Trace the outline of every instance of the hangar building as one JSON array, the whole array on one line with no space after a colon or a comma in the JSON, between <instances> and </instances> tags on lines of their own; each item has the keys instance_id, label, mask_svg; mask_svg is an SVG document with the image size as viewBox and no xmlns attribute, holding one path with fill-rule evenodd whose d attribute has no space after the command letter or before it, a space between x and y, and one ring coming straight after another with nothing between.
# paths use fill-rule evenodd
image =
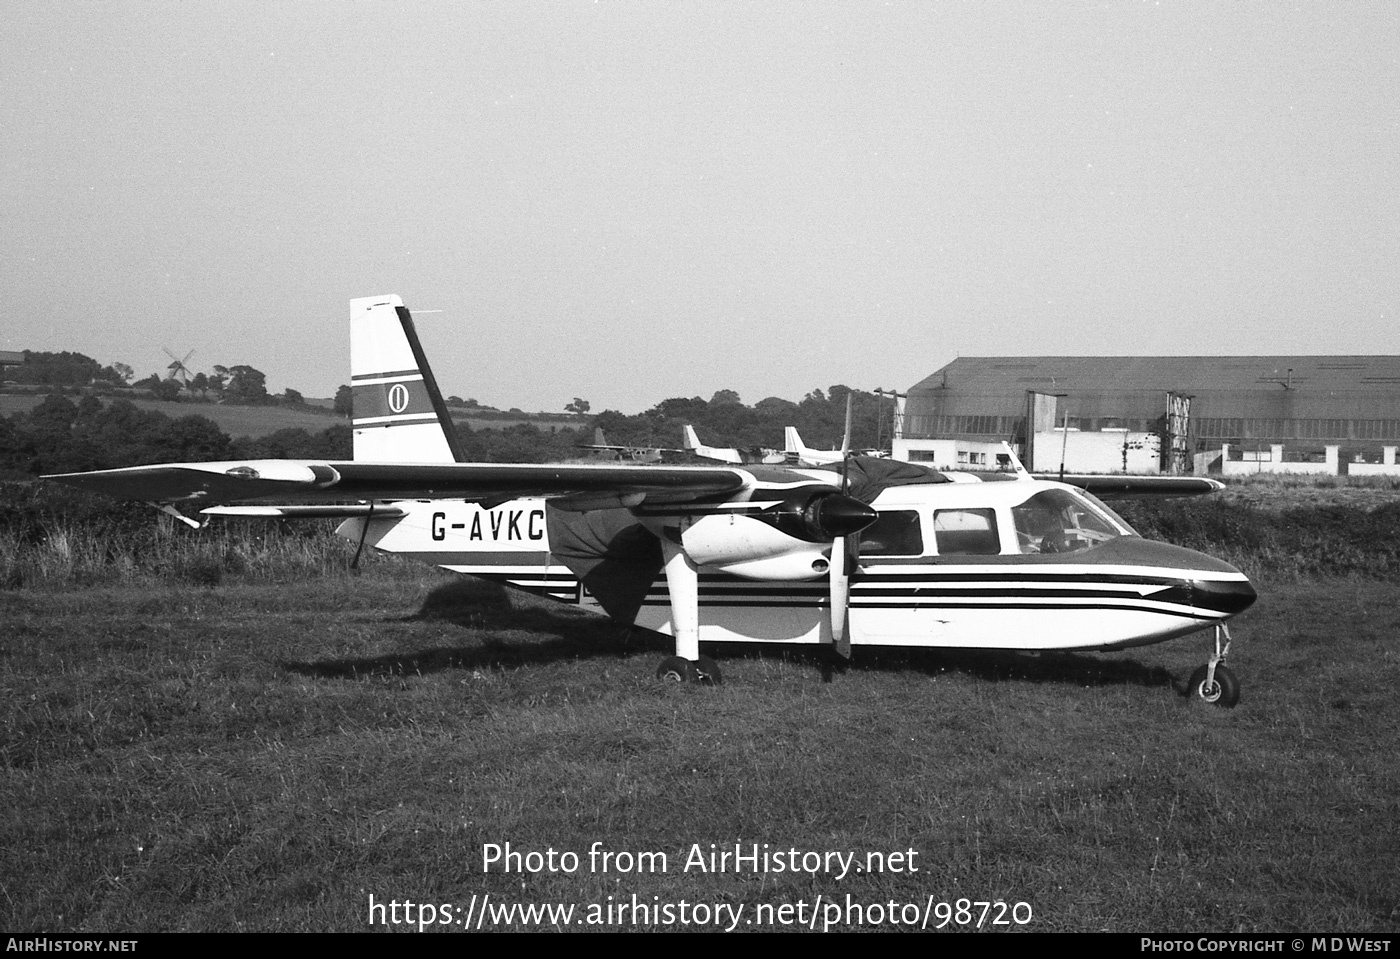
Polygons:
<instances>
[{"instance_id":1,"label":"hangar building","mask_svg":"<svg viewBox=\"0 0 1400 959\"><path fill-rule=\"evenodd\" d=\"M909 389L896 420L894 456L954 468L995 468L1003 441L1010 441L1030 470L1087 472L1176 473L1400 473L1395 451L1400 445L1400 356L1220 356L1212 357L961 357Z\"/></svg>"}]
</instances>

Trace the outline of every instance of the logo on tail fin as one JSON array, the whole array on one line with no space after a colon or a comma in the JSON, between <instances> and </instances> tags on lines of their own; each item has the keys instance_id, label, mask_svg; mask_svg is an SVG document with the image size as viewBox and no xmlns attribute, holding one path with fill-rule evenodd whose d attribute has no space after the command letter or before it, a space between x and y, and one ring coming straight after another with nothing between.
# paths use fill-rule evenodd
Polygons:
<instances>
[{"instance_id":1,"label":"logo on tail fin","mask_svg":"<svg viewBox=\"0 0 1400 959\"><path fill-rule=\"evenodd\" d=\"M396 295L351 300L351 365L353 398L352 415L354 459L361 461L437 463L464 461L451 420L417 336L410 314Z\"/></svg>"}]
</instances>

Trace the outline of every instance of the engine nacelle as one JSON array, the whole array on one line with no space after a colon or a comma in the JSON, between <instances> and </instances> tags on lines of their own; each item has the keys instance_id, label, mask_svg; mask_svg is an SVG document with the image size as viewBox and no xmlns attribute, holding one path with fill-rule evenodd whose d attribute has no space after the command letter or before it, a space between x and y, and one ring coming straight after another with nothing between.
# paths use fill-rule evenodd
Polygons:
<instances>
[{"instance_id":1,"label":"engine nacelle","mask_svg":"<svg viewBox=\"0 0 1400 959\"><path fill-rule=\"evenodd\" d=\"M683 524L681 532L681 545L694 564L757 580L790 580L813 579L827 573L830 543L814 543L794 538L763 519L741 515L706 515Z\"/></svg>"}]
</instances>

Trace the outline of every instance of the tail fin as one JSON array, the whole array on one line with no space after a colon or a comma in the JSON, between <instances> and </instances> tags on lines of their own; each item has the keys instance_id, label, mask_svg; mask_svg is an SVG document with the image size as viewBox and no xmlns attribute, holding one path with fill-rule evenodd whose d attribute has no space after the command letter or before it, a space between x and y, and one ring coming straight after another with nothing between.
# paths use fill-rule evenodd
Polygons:
<instances>
[{"instance_id":1,"label":"tail fin","mask_svg":"<svg viewBox=\"0 0 1400 959\"><path fill-rule=\"evenodd\" d=\"M594 439L595 445L602 447L608 445L604 433L601 428L595 427L595 435Z\"/></svg>"},{"instance_id":2,"label":"tail fin","mask_svg":"<svg viewBox=\"0 0 1400 959\"><path fill-rule=\"evenodd\" d=\"M698 438L693 426L687 425L683 427L683 449L690 450L694 450L700 448L701 444L699 443Z\"/></svg>"},{"instance_id":3,"label":"tail fin","mask_svg":"<svg viewBox=\"0 0 1400 959\"><path fill-rule=\"evenodd\" d=\"M396 295L351 299L351 358L353 454L356 461L432 463L462 462L464 458L452 422L419 341L410 314Z\"/></svg>"},{"instance_id":4,"label":"tail fin","mask_svg":"<svg viewBox=\"0 0 1400 959\"><path fill-rule=\"evenodd\" d=\"M1011 444L1007 441L1003 441L1003 445L1005 449L1005 454L998 454L997 458L999 462L1004 458L1011 467L1016 475L1017 479L1033 479L1031 475L1026 469L1020 460Z\"/></svg>"},{"instance_id":5,"label":"tail fin","mask_svg":"<svg viewBox=\"0 0 1400 959\"><path fill-rule=\"evenodd\" d=\"M804 451L803 444L799 434L795 427L789 426L785 428L785 452L789 453L798 454Z\"/></svg>"}]
</instances>

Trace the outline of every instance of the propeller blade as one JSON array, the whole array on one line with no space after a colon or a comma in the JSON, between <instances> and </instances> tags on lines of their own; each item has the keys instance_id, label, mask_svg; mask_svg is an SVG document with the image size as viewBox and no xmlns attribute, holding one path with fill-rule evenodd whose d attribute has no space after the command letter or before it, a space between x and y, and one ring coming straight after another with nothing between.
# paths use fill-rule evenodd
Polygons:
<instances>
[{"instance_id":1,"label":"propeller blade","mask_svg":"<svg viewBox=\"0 0 1400 959\"><path fill-rule=\"evenodd\" d=\"M847 392L847 398L843 439L841 449L841 453L844 458L849 453L851 441L852 425L852 410L853 392Z\"/></svg>"},{"instance_id":2,"label":"propeller blade","mask_svg":"<svg viewBox=\"0 0 1400 959\"><path fill-rule=\"evenodd\" d=\"M852 428L852 405L853 393L847 392L847 399L844 431L841 449L842 463L841 475L842 479L841 490L842 494L848 494L850 486L849 476L851 432Z\"/></svg>"},{"instance_id":3,"label":"propeller blade","mask_svg":"<svg viewBox=\"0 0 1400 959\"><path fill-rule=\"evenodd\" d=\"M833 543L830 562L831 630L836 653L844 659L850 659L850 643L847 627L847 620L849 593L849 575L847 571L847 557L845 537L837 537Z\"/></svg>"},{"instance_id":4,"label":"propeller blade","mask_svg":"<svg viewBox=\"0 0 1400 959\"><path fill-rule=\"evenodd\" d=\"M848 624L850 577L849 570L854 563L849 551L848 537L857 537L862 529L874 522L877 514L869 505L850 497L850 457L853 412L853 393L848 391L842 445L841 494L825 500L822 517L825 527L835 533L829 565L831 630L835 652L843 659L850 659L851 651Z\"/></svg>"}]
</instances>

